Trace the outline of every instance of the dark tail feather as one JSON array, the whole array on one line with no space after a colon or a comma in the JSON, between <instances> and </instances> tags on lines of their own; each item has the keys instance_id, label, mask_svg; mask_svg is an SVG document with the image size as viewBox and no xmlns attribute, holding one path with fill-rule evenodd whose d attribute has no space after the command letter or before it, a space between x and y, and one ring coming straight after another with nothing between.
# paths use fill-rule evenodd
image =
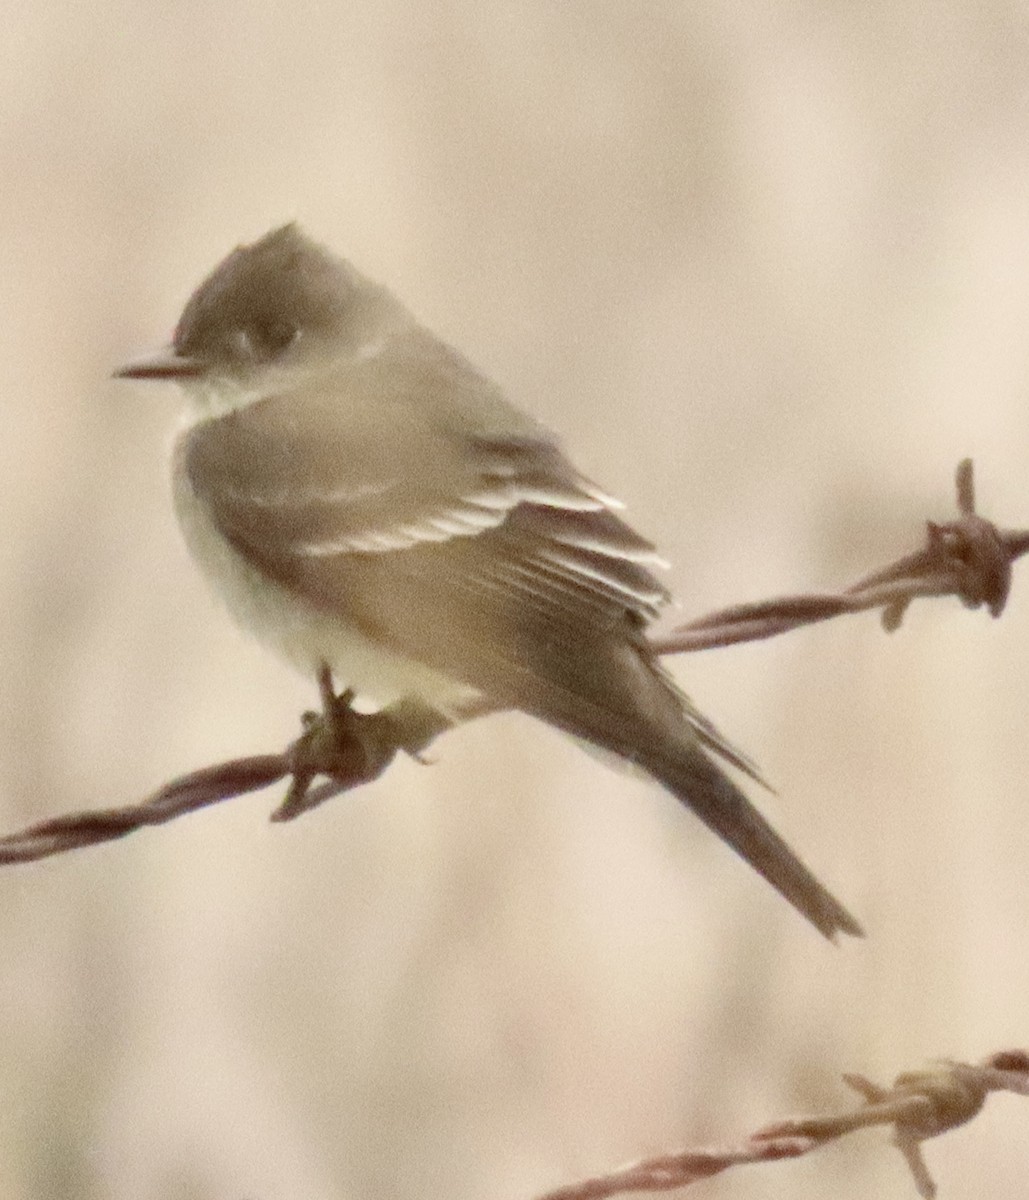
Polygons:
<instances>
[{"instance_id":1,"label":"dark tail feather","mask_svg":"<svg viewBox=\"0 0 1029 1200\"><path fill-rule=\"evenodd\" d=\"M773 886L826 937L833 941L838 931L860 937L865 933L859 924L827 890L729 778L695 744L681 749L674 759L663 754L658 762L640 761L642 765Z\"/></svg>"}]
</instances>

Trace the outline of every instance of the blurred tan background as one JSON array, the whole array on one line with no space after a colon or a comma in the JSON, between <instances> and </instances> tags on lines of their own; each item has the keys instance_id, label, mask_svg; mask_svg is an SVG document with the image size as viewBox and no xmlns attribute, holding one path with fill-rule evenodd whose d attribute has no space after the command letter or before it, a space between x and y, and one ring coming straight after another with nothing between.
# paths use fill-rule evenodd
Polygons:
<instances>
[{"instance_id":1,"label":"blurred tan background","mask_svg":"<svg viewBox=\"0 0 1029 1200\"><path fill-rule=\"evenodd\" d=\"M621 0L152 4L100 0L90 6L6 4L0 46L0 366L4 399L0 462L0 801L5 829L76 807L127 802L206 762L283 746L315 691L236 633L189 565L170 511L165 454L178 411L176 392L109 382L111 367L167 336L190 290L231 246L292 217L378 278L566 438L582 468L628 501L630 518L665 549L684 618L735 601L845 582L918 544L924 517L949 517L956 460L974 455L983 510L1012 525L1029 524L1029 11L1001 0L868 3ZM832 948L659 790L612 773L548 730L512 716L481 723L440 742L432 768L400 763L381 781L285 827L268 826L271 792L108 846L0 875L0 1194L11 1200L527 1200L544 1188L664 1147L730 1139L778 1115L847 1104L842 1070L882 1078L937 1054L970 1057L1029 1041L1029 580L1019 575L1008 613L998 624L949 602L915 611L892 639L867 617L678 663L699 705L759 761L779 792L761 803L868 928L868 942ZM696 1191L710 1197L912 1197L911 1181L880 1130L801 1162L737 1172ZM1024 1197L1029 1173L1025 1102L1009 1096L926 1152L945 1196Z\"/></svg>"}]
</instances>

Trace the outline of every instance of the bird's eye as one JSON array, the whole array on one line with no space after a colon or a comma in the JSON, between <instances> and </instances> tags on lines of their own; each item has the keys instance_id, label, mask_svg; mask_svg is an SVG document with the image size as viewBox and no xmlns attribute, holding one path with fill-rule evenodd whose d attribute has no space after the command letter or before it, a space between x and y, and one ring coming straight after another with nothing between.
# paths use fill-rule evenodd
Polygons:
<instances>
[{"instance_id":1,"label":"bird's eye","mask_svg":"<svg viewBox=\"0 0 1029 1200\"><path fill-rule=\"evenodd\" d=\"M284 352L297 338L300 332L297 326L291 322L279 320L274 320L260 324L254 329L251 340L255 348L266 357L272 358Z\"/></svg>"},{"instance_id":2,"label":"bird's eye","mask_svg":"<svg viewBox=\"0 0 1029 1200\"><path fill-rule=\"evenodd\" d=\"M229 340L233 357L242 362L256 362L269 361L279 356L295 342L300 332L296 325L283 321L259 322L238 327L231 332Z\"/></svg>"}]
</instances>

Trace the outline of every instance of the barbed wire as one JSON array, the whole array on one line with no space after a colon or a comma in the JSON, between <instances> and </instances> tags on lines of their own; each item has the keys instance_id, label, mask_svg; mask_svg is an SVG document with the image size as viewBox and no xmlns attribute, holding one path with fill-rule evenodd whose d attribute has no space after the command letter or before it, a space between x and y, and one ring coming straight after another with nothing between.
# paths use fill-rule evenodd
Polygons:
<instances>
[{"instance_id":1,"label":"barbed wire","mask_svg":"<svg viewBox=\"0 0 1029 1200\"><path fill-rule=\"evenodd\" d=\"M327 669L320 678L322 712L303 714L303 734L280 753L245 757L198 770L171 781L142 802L114 808L85 810L48 819L0 839L0 866L32 861L112 840L265 787L289 777L291 781L285 800L272 814L273 821L290 820L342 792L379 777L400 750L416 757L451 724L439 714L409 699L370 715L354 711L351 691L336 695ZM969 608L985 606L994 617L1001 615L1010 591L1013 563L1029 550L1029 531L1003 531L976 512L972 462L966 459L957 468L958 520L946 523L927 522L927 544L838 593L796 595L728 608L683 625L651 643L659 655L694 652L774 636L799 627L853 612L881 608L884 628L895 631L911 603L918 598L956 596Z\"/></svg>"},{"instance_id":2,"label":"barbed wire","mask_svg":"<svg viewBox=\"0 0 1029 1200\"><path fill-rule=\"evenodd\" d=\"M945 1060L923 1070L900 1074L890 1088L882 1088L860 1075L843 1075L844 1081L864 1098L860 1106L832 1115L788 1118L763 1127L739 1144L718 1148L686 1149L645 1159L547 1192L537 1200L602 1200L634 1192L656 1192L686 1187L736 1166L797 1158L851 1132L878 1125L893 1126L893 1141L903 1154L922 1200L932 1200L937 1190L922 1153L922 1142L965 1124L980 1112L990 1092L1002 1090L1029 1096L1029 1051L1009 1050L995 1053L977 1065Z\"/></svg>"}]
</instances>

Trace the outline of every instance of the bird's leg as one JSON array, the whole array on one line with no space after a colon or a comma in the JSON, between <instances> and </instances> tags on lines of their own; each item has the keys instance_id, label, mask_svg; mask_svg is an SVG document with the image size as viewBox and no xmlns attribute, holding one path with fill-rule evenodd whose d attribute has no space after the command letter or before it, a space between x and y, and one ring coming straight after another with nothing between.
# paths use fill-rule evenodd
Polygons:
<instances>
[{"instance_id":1,"label":"bird's leg","mask_svg":"<svg viewBox=\"0 0 1029 1200\"><path fill-rule=\"evenodd\" d=\"M357 692L348 687L338 694L335 693L331 668L322 662L317 678L322 708L320 719L324 721L339 747L345 745L349 737L353 735L355 718L360 716L351 708ZM320 715L315 714L316 721Z\"/></svg>"}]
</instances>

